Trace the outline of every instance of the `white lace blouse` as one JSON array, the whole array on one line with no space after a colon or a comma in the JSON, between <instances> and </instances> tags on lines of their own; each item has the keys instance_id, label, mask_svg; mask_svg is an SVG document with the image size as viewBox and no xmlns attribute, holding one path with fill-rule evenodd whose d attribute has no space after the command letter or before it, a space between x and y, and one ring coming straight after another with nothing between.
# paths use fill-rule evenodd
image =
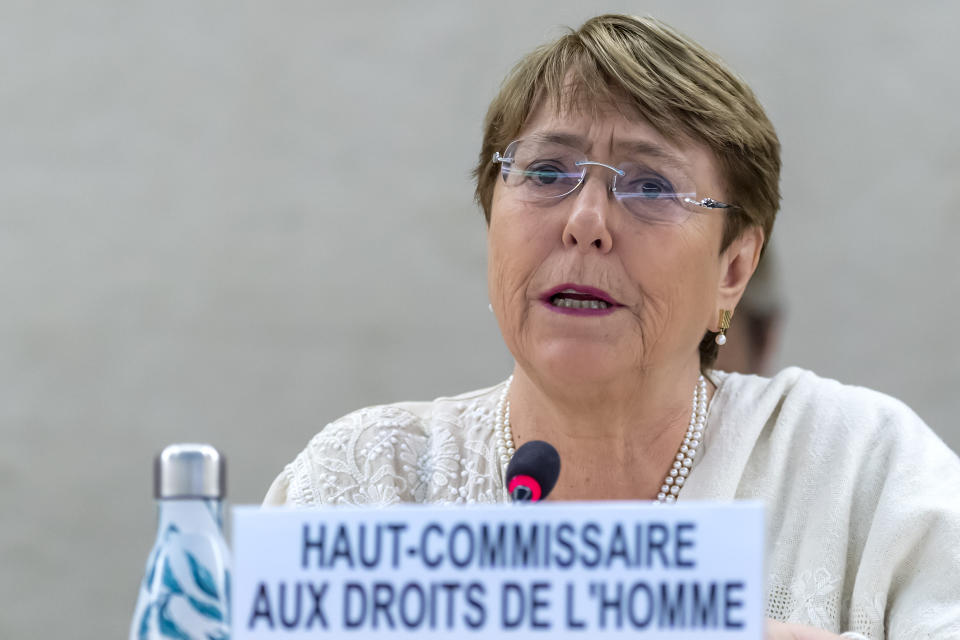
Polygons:
<instances>
[{"instance_id":1,"label":"white lace blouse","mask_svg":"<svg viewBox=\"0 0 960 640\"><path fill-rule=\"evenodd\" d=\"M821 378L805 370L790 367L771 379L718 372L710 374L718 386L710 407L703 443L680 498L685 500L761 499L767 506L767 616L778 620L806 624L857 638L883 639L960 638L960 461L907 406L883 394ZM502 385L430 402L410 402L361 409L325 426L271 485L264 504L325 505L382 505L400 502L493 503L507 500L493 433L495 407Z\"/></svg>"}]
</instances>

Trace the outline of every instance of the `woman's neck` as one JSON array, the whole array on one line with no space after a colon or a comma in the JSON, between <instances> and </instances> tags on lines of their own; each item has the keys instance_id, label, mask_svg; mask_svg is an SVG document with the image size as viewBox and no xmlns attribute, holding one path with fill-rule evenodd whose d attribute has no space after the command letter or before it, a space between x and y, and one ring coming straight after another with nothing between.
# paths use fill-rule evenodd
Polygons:
<instances>
[{"instance_id":1,"label":"woman's neck","mask_svg":"<svg viewBox=\"0 0 960 640\"><path fill-rule=\"evenodd\" d=\"M643 374L632 376L628 379L591 384L580 381L574 383L530 377L520 365L516 367L509 395L511 406L511 424L516 446L535 439L548 441L558 449L562 462L561 476L551 498L556 500L593 499L653 499L676 455L691 416L693 395L699 373L698 365L672 371L660 370L657 375Z\"/></svg>"}]
</instances>

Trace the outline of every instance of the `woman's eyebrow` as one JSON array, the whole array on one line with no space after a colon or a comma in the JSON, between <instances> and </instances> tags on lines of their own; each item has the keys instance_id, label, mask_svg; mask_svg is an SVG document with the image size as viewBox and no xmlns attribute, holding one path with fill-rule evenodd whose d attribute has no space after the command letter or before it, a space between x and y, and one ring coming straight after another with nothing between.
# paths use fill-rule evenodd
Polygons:
<instances>
[{"instance_id":1,"label":"woman's eyebrow","mask_svg":"<svg viewBox=\"0 0 960 640\"><path fill-rule=\"evenodd\" d=\"M638 155L655 158L669 165L679 169L688 170L690 166L689 162L681 156L656 143L648 141L623 141L615 144L615 148L619 151L623 152L628 156Z\"/></svg>"},{"instance_id":2,"label":"woman's eyebrow","mask_svg":"<svg viewBox=\"0 0 960 640\"><path fill-rule=\"evenodd\" d=\"M548 131L544 132L538 132L531 135L531 137L539 141L566 145L574 147L582 150L587 148L589 145L588 141L582 136L577 134L558 131Z\"/></svg>"},{"instance_id":3,"label":"woman's eyebrow","mask_svg":"<svg viewBox=\"0 0 960 640\"><path fill-rule=\"evenodd\" d=\"M661 145L654 142L644 140L618 141L614 146L618 153L627 156L643 156L649 158L654 158L678 169L689 170L690 166L689 162L680 156ZM562 144L584 150L590 148L590 143L585 137L578 134L560 131L545 131L532 134L531 137L542 142Z\"/></svg>"}]
</instances>

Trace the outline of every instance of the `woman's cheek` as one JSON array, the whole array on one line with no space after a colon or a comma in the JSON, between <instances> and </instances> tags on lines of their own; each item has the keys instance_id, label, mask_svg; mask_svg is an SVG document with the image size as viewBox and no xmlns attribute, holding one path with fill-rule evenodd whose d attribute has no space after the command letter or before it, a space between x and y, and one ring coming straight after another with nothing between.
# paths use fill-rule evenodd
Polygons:
<instances>
[{"instance_id":1,"label":"woman's cheek","mask_svg":"<svg viewBox=\"0 0 960 640\"><path fill-rule=\"evenodd\" d=\"M676 316L677 307L684 289L684 283L664 275L647 279L652 286L642 287L638 285L638 295L639 303L635 312L638 328L644 349L648 351L655 348L657 344L669 336L671 330L679 326L682 320Z\"/></svg>"}]
</instances>

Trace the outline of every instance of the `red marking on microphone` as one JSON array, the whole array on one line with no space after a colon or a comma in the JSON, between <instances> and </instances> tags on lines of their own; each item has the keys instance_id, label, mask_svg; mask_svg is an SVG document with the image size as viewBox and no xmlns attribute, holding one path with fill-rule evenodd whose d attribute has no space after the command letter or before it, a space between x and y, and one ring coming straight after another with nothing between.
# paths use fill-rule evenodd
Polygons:
<instances>
[{"instance_id":1,"label":"red marking on microphone","mask_svg":"<svg viewBox=\"0 0 960 640\"><path fill-rule=\"evenodd\" d=\"M531 494L531 498L530 501L538 501L541 497L541 488L539 483L532 477L528 475L516 475L510 482L508 488L508 493L512 495L515 489L519 486L523 486L530 490Z\"/></svg>"}]
</instances>

